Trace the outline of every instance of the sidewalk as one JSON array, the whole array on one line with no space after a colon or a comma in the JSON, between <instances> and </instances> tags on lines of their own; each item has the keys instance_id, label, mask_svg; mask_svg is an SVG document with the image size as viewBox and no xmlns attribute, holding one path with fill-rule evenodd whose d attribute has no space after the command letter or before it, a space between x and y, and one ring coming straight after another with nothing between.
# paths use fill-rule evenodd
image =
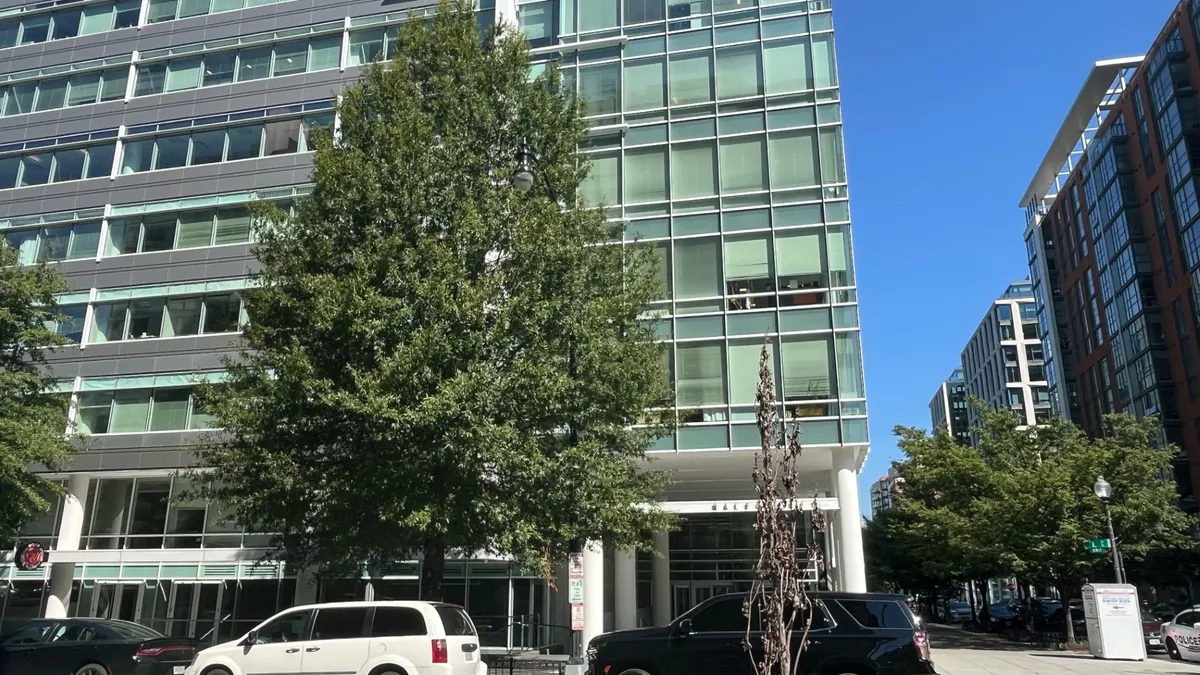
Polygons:
<instances>
[{"instance_id":1,"label":"sidewalk","mask_svg":"<svg viewBox=\"0 0 1200 675\"><path fill-rule=\"evenodd\" d=\"M992 635L974 633L946 626L930 625L929 630L934 664L939 675L1200 675L1200 664L1171 661L1162 656L1143 661L1111 661L1096 659L1084 652L1049 651L1014 642Z\"/></svg>"}]
</instances>

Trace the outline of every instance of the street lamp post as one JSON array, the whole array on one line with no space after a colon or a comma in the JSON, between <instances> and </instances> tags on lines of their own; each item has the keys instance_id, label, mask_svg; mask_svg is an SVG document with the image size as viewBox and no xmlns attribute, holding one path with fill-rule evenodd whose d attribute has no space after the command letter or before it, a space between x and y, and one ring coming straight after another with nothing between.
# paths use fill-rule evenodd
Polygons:
<instances>
[{"instance_id":1,"label":"street lamp post","mask_svg":"<svg viewBox=\"0 0 1200 675\"><path fill-rule=\"evenodd\" d=\"M1111 497L1111 485L1100 475L1094 485L1094 493L1100 500L1104 508L1112 554L1114 571L1116 583L1121 584L1125 583L1123 567L1115 536L1109 501Z\"/></svg>"},{"instance_id":2,"label":"street lamp post","mask_svg":"<svg viewBox=\"0 0 1200 675\"><path fill-rule=\"evenodd\" d=\"M516 168L513 175L513 185L520 193L527 193L534 186L536 156L529 142L523 139L516 155ZM582 631L572 630L571 634L567 673L582 673L585 667L583 636ZM569 349L569 375L573 381L576 377L576 350L573 341ZM573 448L579 444L579 426L573 421L569 425L569 443ZM571 547L571 553L582 553L586 544L581 540L574 540ZM581 481L582 470L576 472L575 481L577 487Z\"/></svg>"}]
</instances>

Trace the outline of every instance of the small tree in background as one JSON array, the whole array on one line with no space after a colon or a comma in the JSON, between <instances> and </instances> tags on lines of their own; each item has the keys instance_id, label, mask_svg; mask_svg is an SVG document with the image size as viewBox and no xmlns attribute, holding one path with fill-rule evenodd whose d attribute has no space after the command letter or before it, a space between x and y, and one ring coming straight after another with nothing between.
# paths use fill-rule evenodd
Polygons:
<instances>
[{"instance_id":1,"label":"small tree in background","mask_svg":"<svg viewBox=\"0 0 1200 675\"><path fill-rule=\"evenodd\" d=\"M53 470L61 468L70 457L72 446L65 433L67 423L65 398L49 391L50 380L45 369L45 352L68 342L47 326L57 320L63 320L56 310L55 294L67 290L61 276L44 265L22 268L16 251L0 238L0 541L5 547L18 536L22 526L46 511L52 503L46 498L61 493L61 486L29 471L30 465L43 465Z\"/></svg>"},{"instance_id":2,"label":"small tree in background","mask_svg":"<svg viewBox=\"0 0 1200 675\"><path fill-rule=\"evenodd\" d=\"M744 642L756 675L790 675L796 672L811 627L812 603L805 589L805 579L810 573L818 579L824 578L824 558L821 545L825 524L823 516L815 506L812 510L812 538L807 547L807 568L801 566L797 558L797 528L803 513L797 493L797 461L801 453L800 422L794 419L786 431L780 427L768 348L765 344L760 355L759 382L756 397L761 446L756 455L753 478L757 494L757 516L755 528L759 536L759 558L754 569L754 579L743 609L748 622ZM795 631L802 631L798 641L794 641Z\"/></svg>"}]
</instances>

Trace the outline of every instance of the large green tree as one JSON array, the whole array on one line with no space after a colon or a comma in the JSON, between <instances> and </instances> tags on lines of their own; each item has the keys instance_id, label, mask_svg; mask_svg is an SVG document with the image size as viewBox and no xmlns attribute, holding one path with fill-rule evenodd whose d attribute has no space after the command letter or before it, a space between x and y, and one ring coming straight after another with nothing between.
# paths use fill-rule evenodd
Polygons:
<instances>
[{"instance_id":1,"label":"large green tree","mask_svg":"<svg viewBox=\"0 0 1200 675\"><path fill-rule=\"evenodd\" d=\"M601 209L584 206L577 196L590 168L577 149L588 134L581 107L554 68L531 80L527 43L507 27L479 36L468 0L443 0L433 22L410 21L400 28L398 52L390 63L371 65L338 103L339 136L317 138L311 197L300 202L295 216L260 210L261 286L248 295L245 350L229 364L230 381L209 391L206 401L224 430L200 450L200 464L213 468L208 496L227 504L231 518L249 529L275 533L276 555L292 564L341 575L421 554L424 558L423 595L439 598L445 557L452 552L509 554L547 569L578 540L599 539L617 546L645 546L648 530L670 526L669 516L652 507L668 478L646 467L645 450L666 424L643 411L671 405L666 360L647 309L662 292L652 248L617 243ZM512 181L524 147L533 149L534 186L523 194Z\"/></svg>"},{"instance_id":2,"label":"large green tree","mask_svg":"<svg viewBox=\"0 0 1200 675\"><path fill-rule=\"evenodd\" d=\"M60 467L70 458L71 446L64 433L66 426L66 401L50 389L45 362L45 353L66 341L47 326L59 318L55 306L55 294L66 289L63 280L56 272L45 266L21 267L17 253L0 238L0 542L12 542L24 524L49 509L48 497L59 491L58 485L30 472L31 466Z\"/></svg>"},{"instance_id":3,"label":"large green tree","mask_svg":"<svg viewBox=\"0 0 1200 675\"><path fill-rule=\"evenodd\" d=\"M1150 551L1190 548L1189 518L1176 507L1178 497L1173 484L1165 480L1175 448L1158 444L1159 426L1154 418L1138 421L1125 414L1106 416L1104 436L1090 440L1078 427L1060 418L1034 428L1022 427L1015 413L993 410L976 402L978 448L959 447L941 430L932 436L919 429L896 428L905 458L898 466L905 483L895 518L912 538L894 550L886 548L875 554L881 565L899 566L920 559L926 577L974 580L1013 573L1024 579L1057 586L1066 599L1075 596L1085 579L1111 581L1111 565L1084 550L1083 541L1107 536L1103 507L1092 491L1096 477L1103 475L1113 485L1112 514L1122 552L1131 561L1143 560ZM1073 627L1064 612L1064 631L1071 637Z\"/></svg>"}]
</instances>

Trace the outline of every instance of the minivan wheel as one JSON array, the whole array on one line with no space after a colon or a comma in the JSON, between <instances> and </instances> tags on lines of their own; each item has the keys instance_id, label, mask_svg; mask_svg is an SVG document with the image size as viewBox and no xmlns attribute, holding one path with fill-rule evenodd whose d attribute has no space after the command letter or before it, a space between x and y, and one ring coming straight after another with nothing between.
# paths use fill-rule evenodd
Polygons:
<instances>
[{"instance_id":1,"label":"minivan wheel","mask_svg":"<svg viewBox=\"0 0 1200 675\"><path fill-rule=\"evenodd\" d=\"M102 665L94 663L91 663L83 666L76 671L74 675L108 675L108 669Z\"/></svg>"},{"instance_id":2,"label":"minivan wheel","mask_svg":"<svg viewBox=\"0 0 1200 675\"><path fill-rule=\"evenodd\" d=\"M231 675L228 671L222 668L217 667L205 671L203 675Z\"/></svg>"}]
</instances>

